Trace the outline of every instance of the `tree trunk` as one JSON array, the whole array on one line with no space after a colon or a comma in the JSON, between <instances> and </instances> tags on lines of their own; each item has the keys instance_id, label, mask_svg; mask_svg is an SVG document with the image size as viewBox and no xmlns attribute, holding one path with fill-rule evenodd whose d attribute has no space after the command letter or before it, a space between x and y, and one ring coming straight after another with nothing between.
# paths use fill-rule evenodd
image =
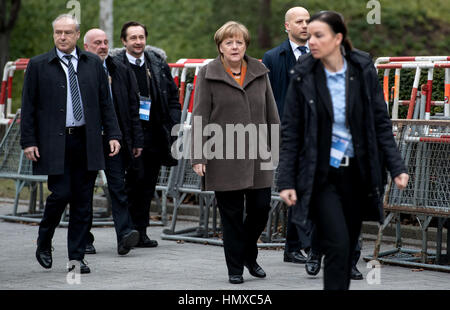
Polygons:
<instances>
[{"instance_id":1,"label":"tree trunk","mask_svg":"<svg viewBox=\"0 0 450 310\"><path fill-rule=\"evenodd\" d=\"M3 70L5 65L8 60L9 62L9 43L10 33L8 32L0 32L0 80L3 76Z\"/></svg>"},{"instance_id":2,"label":"tree trunk","mask_svg":"<svg viewBox=\"0 0 450 310\"><path fill-rule=\"evenodd\" d=\"M258 29L258 43L260 48L270 48L272 45L270 31L270 26L269 28L271 13L271 0L260 0L260 9L259 16L260 21Z\"/></svg>"},{"instance_id":3,"label":"tree trunk","mask_svg":"<svg viewBox=\"0 0 450 310\"><path fill-rule=\"evenodd\" d=\"M100 0L100 10L99 23L100 29L104 30L106 32L109 42L109 48L112 49L114 44L113 37L114 39L113 32L114 28L113 17L113 0Z\"/></svg>"},{"instance_id":4,"label":"tree trunk","mask_svg":"<svg viewBox=\"0 0 450 310\"><path fill-rule=\"evenodd\" d=\"M7 1L9 0L0 0L0 66L1 76L2 78L4 66L9 59L9 42L10 34L17 20L21 5L21 0L10 0L9 10L6 9L8 8Z\"/></svg>"}]
</instances>

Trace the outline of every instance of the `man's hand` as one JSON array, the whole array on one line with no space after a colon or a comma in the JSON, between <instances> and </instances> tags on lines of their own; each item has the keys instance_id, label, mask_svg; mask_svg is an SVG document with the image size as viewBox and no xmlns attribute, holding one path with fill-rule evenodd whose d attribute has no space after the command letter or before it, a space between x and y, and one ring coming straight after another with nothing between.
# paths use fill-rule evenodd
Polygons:
<instances>
[{"instance_id":1,"label":"man's hand","mask_svg":"<svg viewBox=\"0 0 450 310\"><path fill-rule=\"evenodd\" d=\"M110 152L109 156L112 157L118 154L119 152L121 147L119 141L117 140L110 140L109 142L111 154Z\"/></svg>"},{"instance_id":2,"label":"man's hand","mask_svg":"<svg viewBox=\"0 0 450 310\"><path fill-rule=\"evenodd\" d=\"M206 171L206 165L204 164L197 164L193 166L193 169L196 174L203 177Z\"/></svg>"},{"instance_id":3,"label":"man's hand","mask_svg":"<svg viewBox=\"0 0 450 310\"><path fill-rule=\"evenodd\" d=\"M24 149L24 153L27 159L31 160L32 161L37 162L38 158L40 158L40 156L39 152L38 147L34 146L32 146Z\"/></svg>"},{"instance_id":4,"label":"man's hand","mask_svg":"<svg viewBox=\"0 0 450 310\"><path fill-rule=\"evenodd\" d=\"M409 175L405 173L403 173L394 178L394 181L397 187L401 190L405 188L406 188L409 179Z\"/></svg>"},{"instance_id":5,"label":"man's hand","mask_svg":"<svg viewBox=\"0 0 450 310\"><path fill-rule=\"evenodd\" d=\"M134 158L137 158L141 156L143 149L144 148L133 148L133 150L132 150Z\"/></svg>"},{"instance_id":6,"label":"man's hand","mask_svg":"<svg viewBox=\"0 0 450 310\"><path fill-rule=\"evenodd\" d=\"M297 197L296 192L294 189L285 189L280 192L280 198L285 202L287 206L291 206L295 205L297 201Z\"/></svg>"}]
</instances>

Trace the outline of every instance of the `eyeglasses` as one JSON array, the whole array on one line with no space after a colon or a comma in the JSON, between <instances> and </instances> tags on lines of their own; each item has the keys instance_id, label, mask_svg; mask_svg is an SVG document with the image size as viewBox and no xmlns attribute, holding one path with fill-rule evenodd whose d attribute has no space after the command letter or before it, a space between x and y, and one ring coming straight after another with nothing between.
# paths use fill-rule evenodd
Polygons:
<instances>
[{"instance_id":1,"label":"eyeglasses","mask_svg":"<svg viewBox=\"0 0 450 310\"><path fill-rule=\"evenodd\" d=\"M58 37L60 37L64 34L66 36L72 36L77 32L73 31L66 31L56 30L55 32L54 30L54 35Z\"/></svg>"}]
</instances>

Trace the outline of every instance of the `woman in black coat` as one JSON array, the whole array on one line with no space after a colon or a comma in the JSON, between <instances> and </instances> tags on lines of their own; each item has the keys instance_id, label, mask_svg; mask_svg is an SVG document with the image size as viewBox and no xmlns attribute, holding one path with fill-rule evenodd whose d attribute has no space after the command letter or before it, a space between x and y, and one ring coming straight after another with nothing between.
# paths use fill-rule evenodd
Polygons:
<instances>
[{"instance_id":1,"label":"woman in black coat","mask_svg":"<svg viewBox=\"0 0 450 310\"><path fill-rule=\"evenodd\" d=\"M368 54L353 49L347 37L347 29L341 15L335 12L323 11L311 17L308 27L311 54L304 55L293 69L284 109L278 185L281 197L289 206L293 206L293 221L303 226L309 217L317 226L321 248L324 254L324 289L337 289L344 290L349 288L351 268L351 254L357 241L363 220L383 221L382 195L386 179L386 167L399 189L406 187L408 180L407 170L400 156L393 137L392 128L374 65Z\"/></svg>"}]
</instances>

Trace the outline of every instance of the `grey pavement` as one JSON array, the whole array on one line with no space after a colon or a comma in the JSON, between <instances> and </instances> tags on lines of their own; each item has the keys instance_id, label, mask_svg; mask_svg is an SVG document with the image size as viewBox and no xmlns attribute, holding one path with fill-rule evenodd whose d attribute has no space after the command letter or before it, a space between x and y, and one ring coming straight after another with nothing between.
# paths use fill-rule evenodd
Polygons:
<instances>
[{"instance_id":1,"label":"grey pavement","mask_svg":"<svg viewBox=\"0 0 450 310\"><path fill-rule=\"evenodd\" d=\"M36 240L38 229L37 225L14 223L0 220L0 290L95 290L99 289L112 290L269 290L322 290L323 278L322 270L316 277L307 276L303 265L282 262L283 250L260 250L258 261L268 275L265 279L254 278L244 271L244 284L234 285L228 283L223 248L218 246L163 240L159 237L164 227L152 226L148 230L152 239L156 239L159 243L158 248L142 249L133 249L127 256L119 256L117 252L115 230L111 227L94 228L96 255L85 255L92 272L86 275L81 275L81 284L68 284L66 277L67 251L67 228L58 228L53 239L53 267L49 270L42 268L35 259ZM436 271L420 270L396 266L381 265L380 284L369 284L366 280L352 281L351 290L450 290L450 274ZM374 241L364 241L362 256L373 254ZM0 214L7 214L13 209L10 204L0 203ZM364 260L360 259L358 267L365 277L369 271ZM188 222L177 222L177 228L193 226ZM381 251L391 249L393 245L383 244Z\"/></svg>"}]
</instances>

